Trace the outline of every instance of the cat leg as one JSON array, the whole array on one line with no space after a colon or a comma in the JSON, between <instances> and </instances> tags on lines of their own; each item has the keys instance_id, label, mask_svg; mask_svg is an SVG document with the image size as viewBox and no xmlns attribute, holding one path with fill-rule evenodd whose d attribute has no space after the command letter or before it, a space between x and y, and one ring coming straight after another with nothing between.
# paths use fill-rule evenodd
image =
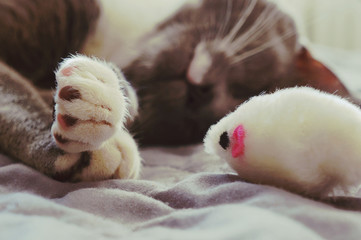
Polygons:
<instances>
[{"instance_id":1,"label":"cat leg","mask_svg":"<svg viewBox=\"0 0 361 240\"><path fill-rule=\"evenodd\" d=\"M118 178L134 178L138 176L140 165L140 159L136 144L128 132L122 129L119 131L115 131L102 147L93 151L88 150L83 152L67 152L58 147L50 131L53 121L52 109L44 101L35 87L31 85L29 81L18 74L12 69L6 65L0 62L0 151L5 154L26 164L49 176L62 181L81 180L92 180L103 179L111 177ZM130 91L125 83L124 91L128 90L128 94L132 100L136 95ZM135 114L137 105L135 101L130 110ZM107 161L105 160L119 159L116 165L112 167L113 161ZM93 162L100 162L100 165L94 165ZM108 172L101 169L108 169Z\"/></svg>"},{"instance_id":2,"label":"cat leg","mask_svg":"<svg viewBox=\"0 0 361 240\"><path fill-rule=\"evenodd\" d=\"M51 135L50 130L52 122L52 110L49 105L44 102L39 93L30 82L8 66L0 62L0 146L1 152L34 168L45 174L53 177L62 174L55 169L54 164L58 157L62 157L67 154L68 157L76 159L75 154L68 154L57 147Z\"/></svg>"},{"instance_id":3,"label":"cat leg","mask_svg":"<svg viewBox=\"0 0 361 240\"><path fill-rule=\"evenodd\" d=\"M74 56L63 61L56 73L57 89L55 96L55 119L51 129L52 135L58 147L66 152L81 155L89 160L83 162L80 170L71 175L74 180L95 180L111 178L135 178L139 175L141 160L137 146L133 138L124 127L126 120L137 113L137 102L135 93L121 73L113 66L101 61L83 56ZM70 169L77 165L75 158L59 158L55 163L56 168L60 170Z\"/></svg>"}]
</instances>

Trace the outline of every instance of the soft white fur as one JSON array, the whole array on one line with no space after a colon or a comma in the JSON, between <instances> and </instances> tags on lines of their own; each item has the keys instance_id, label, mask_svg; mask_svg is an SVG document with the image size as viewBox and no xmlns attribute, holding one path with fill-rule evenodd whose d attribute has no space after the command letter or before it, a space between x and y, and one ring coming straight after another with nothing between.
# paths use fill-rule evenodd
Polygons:
<instances>
[{"instance_id":1,"label":"soft white fur","mask_svg":"<svg viewBox=\"0 0 361 240\"><path fill-rule=\"evenodd\" d=\"M59 124L56 117L51 130L53 134L57 133L72 141L66 144L56 143L59 147L68 153L57 160L55 165L58 170L64 170L72 166L79 157L81 152L86 151L92 151L91 165L84 170L79 177L83 180L92 180L110 178L116 170L116 178L134 178L138 176L140 170L141 160L137 146L134 140L124 127L124 123L130 116L128 109L131 108L134 113L137 108L137 102L134 98L135 94L119 70L113 70L114 67L94 58L90 58L79 55L67 59L62 62L56 74L57 82L57 90L55 96L55 117L59 114L64 115L69 115L79 119L75 125L64 129ZM82 98L69 101L60 99L58 95L62 88L67 86L70 86L80 92ZM70 75L63 75L62 70L71 67L72 70ZM101 122L104 121L109 122L111 126L104 124L95 124L91 121ZM132 99L125 97L125 89Z\"/></svg>"},{"instance_id":2,"label":"soft white fur","mask_svg":"<svg viewBox=\"0 0 361 240\"><path fill-rule=\"evenodd\" d=\"M204 140L206 152L217 155L227 161L237 172L240 176L251 182L275 185L298 192L320 197L327 195L338 187L346 191L360 183L361 175L361 112L359 108L346 100L334 95L324 93L308 87L302 87L276 91L272 94L261 95L250 99L210 128ZM231 147L224 151L219 144L219 140L222 133L226 131L232 144L232 135L235 128L242 124L246 131L244 156L233 158L231 154Z\"/></svg>"}]
</instances>

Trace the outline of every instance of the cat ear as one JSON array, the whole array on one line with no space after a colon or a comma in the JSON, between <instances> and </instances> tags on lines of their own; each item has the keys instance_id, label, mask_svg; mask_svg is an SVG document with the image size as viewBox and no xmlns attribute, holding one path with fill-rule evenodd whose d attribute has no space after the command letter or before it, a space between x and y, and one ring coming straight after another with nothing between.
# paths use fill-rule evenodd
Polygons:
<instances>
[{"instance_id":1,"label":"cat ear","mask_svg":"<svg viewBox=\"0 0 361 240\"><path fill-rule=\"evenodd\" d=\"M336 75L322 63L314 58L308 50L304 46L302 48L297 56L295 64L296 72L298 80L301 85L306 85L318 89L331 93L335 93L341 96L348 97L350 96L349 92Z\"/></svg>"}]
</instances>

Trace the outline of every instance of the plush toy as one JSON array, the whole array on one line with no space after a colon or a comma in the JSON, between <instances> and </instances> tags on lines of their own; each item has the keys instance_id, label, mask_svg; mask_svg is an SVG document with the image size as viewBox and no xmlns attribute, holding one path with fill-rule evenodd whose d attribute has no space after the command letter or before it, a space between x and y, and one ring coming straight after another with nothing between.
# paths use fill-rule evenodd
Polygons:
<instances>
[{"instance_id":1,"label":"plush toy","mask_svg":"<svg viewBox=\"0 0 361 240\"><path fill-rule=\"evenodd\" d=\"M226 160L233 169L245 180L249 182L277 186L304 195L315 198L322 198L331 195L338 189L348 193L361 182L361 112L359 107L335 95L324 93L308 87L282 89L272 94L266 94L254 97L241 105L233 112L226 116L210 128L204 140L206 152L217 155Z\"/></svg>"}]
</instances>

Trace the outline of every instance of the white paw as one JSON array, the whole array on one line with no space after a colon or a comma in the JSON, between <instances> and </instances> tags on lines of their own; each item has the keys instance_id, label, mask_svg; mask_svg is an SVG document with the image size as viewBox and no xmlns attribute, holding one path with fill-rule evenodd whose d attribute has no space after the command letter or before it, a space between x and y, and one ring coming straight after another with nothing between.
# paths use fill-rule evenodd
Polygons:
<instances>
[{"instance_id":1,"label":"white paw","mask_svg":"<svg viewBox=\"0 0 361 240\"><path fill-rule=\"evenodd\" d=\"M141 166L141 158L136 143L129 133L125 131L118 131L114 136L104 143L100 149L94 151L90 151L79 153L66 153L58 158L54 163L57 174L55 174L55 178L62 181L90 181L110 179L113 178L118 179L122 178L131 179L138 178Z\"/></svg>"},{"instance_id":2,"label":"white paw","mask_svg":"<svg viewBox=\"0 0 361 240\"><path fill-rule=\"evenodd\" d=\"M104 62L83 56L76 56L63 61L56 73L57 85L57 89L55 97L55 119L51 131L58 147L69 153L77 153L86 151L99 149L104 142L113 136L116 131L121 131L123 127L124 122L129 114L128 108L133 105L132 112L136 112L137 102L133 100L134 104L129 104L130 100L125 96L130 88L128 84L120 72L114 71L113 67Z\"/></svg>"},{"instance_id":3,"label":"white paw","mask_svg":"<svg viewBox=\"0 0 361 240\"><path fill-rule=\"evenodd\" d=\"M135 142L128 132L122 131L123 132L118 132L110 139L105 143L101 149L92 152L91 155L92 160L89 166L82 171L78 178L82 180L94 180L114 178L117 179L131 179L138 178L140 172L141 162L141 158L137 146Z\"/></svg>"}]
</instances>

